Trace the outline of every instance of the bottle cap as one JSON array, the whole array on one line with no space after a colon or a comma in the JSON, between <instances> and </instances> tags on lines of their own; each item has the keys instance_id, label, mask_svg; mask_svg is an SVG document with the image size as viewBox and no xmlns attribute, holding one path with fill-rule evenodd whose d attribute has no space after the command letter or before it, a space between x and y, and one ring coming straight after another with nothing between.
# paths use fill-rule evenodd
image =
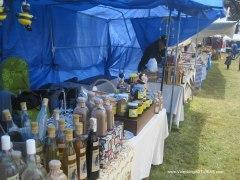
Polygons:
<instances>
[{"instance_id":1,"label":"bottle cap","mask_svg":"<svg viewBox=\"0 0 240 180\"><path fill-rule=\"evenodd\" d=\"M36 154L36 149L35 140L33 139L28 139L26 142L26 144L27 154L30 155Z\"/></svg>"},{"instance_id":2,"label":"bottle cap","mask_svg":"<svg viewBox=\"0 0 240 180\"><path fill-rule=\"evenodd\" d=\"M85 103L86 101L87 100L83 97L78 97L77 99L77 103Z\"/></svg>"},{"instance_id":3,"label":"bottle cap","mask_svg":"<svg viewBox=\"0 0 240 180\"><path fill-rule=\"evenodd\" d=\"M53 111L53 115L54 119L59 120L60 118L60 110L58 109L54 109Z\"/></svg>"},{"instance_id":4,"label":"bottle cap","mask_svg":"<svg viewBox=\"0 0 240 180\"><path fill-rule=\"evenodd\" d=\"M52 126L48 126L48 137L55 137L56 135L56 130L54 125L50 125Z\"/></svg>"},{"instance_id":5,"label":"bottle cap","mask_svg":"<svg viewBox=\"0 0 240 180\"><path fill-rule=\"evenodd\" d=\"M65 120L64 119L60 119L59 122L59 126L61 130L64 130L65 128Z\"/></svg>"},{"instance_id":6,"label":"bottle cap","mask_svg":"<svg viewBox=\"0 0 240 180\"><path fill-rule=\"evenodd\" d=\"M15 160L16 159L22 158L22 152L20 151L12 151L12 156Z\"/></svg>"},{"instance_id":7,"label":"bottle cap","mask_svg":"<svg viewBox=\"0 0 240 180\"><path fill-rule=\"evenodd\" d=\"M6 151L10 150L11 146L10 136L8 135L3 135L1 138L1 142L2 150Z\"/></svg>"},{"instance_id":8,"label":"bottle cap","mask_svg":"<svg viewBox=\"0 0 240 180\"><path fill-rule=\"evenodd\" d=\"M37 134L38 132L38 123L36 122L31 122L31 129L33 134Z\"/></svg>"},{"instance_id":9,"label":"bottle cap","mask_svg":"<svg viewBox=\"0 0 240 180\"><path fill-rule=\"evenodd\" d=\"M6 109L2 111L2 113L4 117L5 121L11 121L12 119L11 113L10 113L9 109Z\"/></svg>"},{"instance_id":10,"label":"bottle cap","mask_svg":"<svg viewBox=\"0 0 240 180\"><path fill-rule=\"evenodd\" d=\"M92 131L95 132L97 131L97 119L95 118L90 118L90 129L94 130Z\"/></svg>"},{"instance_id":11,"label":"bottle cap","mask_svg":"<svg viewBox=\"0 0 240 180\"><path fill-rule=\"evenodd\" d=\"M61 162L58 160L51 160L49 163L49 169L60 169L61 165Z\"/></svg>"},{"instance_id":12,"label":"bottle cap","mask_svg":"<svg viewBox=\"0 0 240 180\"><path fill-rule=\"evenodd\" d=\"M75 130L77 135L79 135L83 134L83 123L81 122L79 122L75 124Z\"/></svg>"},{"instance_id":13,"label":"bottle cap","mask_svg":"<svg viewBox=\"0 0 240 180\"><path fill-rule=\"evenodd\" d=\"M43 98L42 105L47 106L48 104L48 100L49 102L48 98Z\"/></svg>"},{"instance_id":14,"label":"bottle cap","mask_svg":"<svg viewBox=\"0 0 240 180\"><path fill-rule=\"evenodd\" d=\"M26 102L22 102L20 103L21 109L21 110L26 111L27 109L27 107Z\"/></svg>"},{"instance_id":15,"label":"bottle cap","mask_svg":"<svg viewBox=\"0 0 240 180\"><path fill-rule=\"evenodd\" d=\"M66 134L66 141L72 141L73 139L73 130L69 128L67 128L65 132Z\"/></svg>"}]
</instances>

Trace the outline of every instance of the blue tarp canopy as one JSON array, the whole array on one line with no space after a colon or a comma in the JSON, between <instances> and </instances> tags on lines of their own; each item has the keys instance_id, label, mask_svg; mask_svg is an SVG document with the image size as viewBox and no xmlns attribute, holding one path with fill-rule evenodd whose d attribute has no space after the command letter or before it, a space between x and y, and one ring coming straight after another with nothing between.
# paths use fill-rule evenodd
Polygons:
<instances>
[{"instance_id":1,"label":"blue tarp canopy","mask_svg":"<svg viewBox=\"0 0 240 180\"><path fill-rule=\"evenodd\" d=\"M172 45L176 43L177 15L178 10L183 12L181 18L180 42L187 39L209 25L215 20L223 15L221 0L215 0L210 2L206 2L199 0L134 0L116 0L113 2L109 0L87 1L82 2L72 1L34 0L27 1L31 4L32 14L38 18L32 23L33 32L26 31L16 20L15 14L20 11L21 1L16 0L9 4L10 12L7 18L1 27L2 47L3 56L2 61L11 56L19 57L25 60L29 66L30 81L32 89L36 89L47 83L59 83L71 78L76 77L80 80L99 75L109 75L116 76L121 68L127 74L136 70L145 49L162 35L166 33L166 24L170 8L172 12L170 43Z\"/></svg>"}]
</instances>

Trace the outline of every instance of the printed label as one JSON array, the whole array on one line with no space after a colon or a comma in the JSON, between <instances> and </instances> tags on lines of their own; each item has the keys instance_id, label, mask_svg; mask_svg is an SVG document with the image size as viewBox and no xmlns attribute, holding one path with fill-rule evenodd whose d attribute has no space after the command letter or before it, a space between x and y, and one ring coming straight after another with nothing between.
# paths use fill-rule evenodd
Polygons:
<instances>
[{"instance_id":1,"label":"printed label","mask_svg":"<svg viewBox=\"0 0 240 180\"><path fill-rule=\"evenodd\" d=\"M7 180L19 180L19 174L17 172L17 174L11 177L8 177Z\"/></svg>"},{"instance_id":2,"label":"printed label","mask_svg":"<svg viewBox=\"0 0 240 180\"><path fill-rule=\"evenodd\" d=\"M73 155L69 156L68 157L68 161L76 160L76 154Z\"/></svg>"},{"instance_id":3,"label":"printed label","mask_svg":"<svg viewBox=\"0 0 240 180\"><path fill-rule=\"evenodd\" d=\"M100 171L99 170L99 149L95 150L94 149L92 156L92 172Z\"/></svg>"},{"instance_id":4,"label":"printed label","mask_svg":"<svg viewBox=\"0 0 240 180\"><path fill-rule=\"evenodd\" d=\"M134 117L138 117L138 113L137 109L129 109L129 117L133 118Z\"/></svg>"},{"instance_id":5,"label":"printed label","mask_svg":"<svg viewBox=\"0 0 240 180\"><path fill-rule=\"evenodd\" d=\"M99 142L97 141L93 143L93 147L95 147L99 145Z\"/></svg>"},{"instance_id":6,"label":"printed label","mask_svg":"<svg viewBox=\"0 0 240 180\"><path fill-rule=\"evenodd\" d=\"M58 144L58 148L61 149L65 148L65 144Z\"/></svg>"},{"instance_id":7,"label":"printed label","mask_svg":"<svg viewBox=\"0 0 240 180\"><path fill-rule=\"evenodd\" d=\"M80 150L80 154L87 152L86 151L86 149L85 148L81 148Z\"/></svg>"},{"instance_id":8,"label":"printed label","mask_svg":"<svg viewBox=\"0 0 240 180\"><path fill-rule=\"evenodd\" d=\"M76 162L72 164L69 164L68 167L68 173L67 176L68 174L68 179L73 180L77 179L77 166Z\"/></svg>"},{"instance_id":9,"label":"printed label","mask_svg":"<svg viewBox=\"0 0 240 180\"><path fill-rule=\"evenodd\" d=\"M86 156L82 156L81 158L80 156L80 166L79 169L80 167L79 173L80 171L80 179L86 179L87 177L87 167L86 160Z\"/></svg>"}]
</instances>

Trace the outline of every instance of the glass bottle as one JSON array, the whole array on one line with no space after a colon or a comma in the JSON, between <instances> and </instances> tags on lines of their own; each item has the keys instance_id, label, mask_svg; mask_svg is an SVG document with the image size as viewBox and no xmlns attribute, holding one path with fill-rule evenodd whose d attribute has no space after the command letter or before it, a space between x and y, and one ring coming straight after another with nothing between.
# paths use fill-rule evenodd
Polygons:
<instances>
[{"instance_id":1,"label":"glass bottle","mask_svg":"<svg viewBox=\"0 0 240 180\"><path fill-rule=\"evenodd\" d=\"M46 163L45 163L47 171L49 171L48 166L47 166L50 161L54 159L59 159L59 152L56 141L55 136L56 138L56 131L55 126L51 125L53 126L48 126L48 135L45 146L45 153Z\"/></svg>"},{"instance_id":2,"label":"glass bottle","mask_svg":"<svg viewBox=\"0 0 240 180\"><path fill-rule=\"evenodd\" d=\"M162 91L159 91L157 92L160 103L160 110L164 109L163 108L163 100Z\"/></svg>"},{"instance_id":3,"label":"glass bottle","mask_svg":"<svg viewBox=\"0 0 240 180\"><path fill-rule=\"evenodd\" d=\"M41 109L39 113L38 112L37 120L39 127L39 137L41 141L45 141L44 140L46 134L47 128L48 112L48 100L47 98L43 98Z\"/></svg>"},{"instance_id":4,"label":"glass bottle","mask_svg":"<svg viewBox=\"0 0 240 180\"><path fill-rule=\"evenodd\" d=\"M45 161L43 153L43 144L39 138L39 134L38 123L36 122L32 122L31 125L32 133L32 137L35 141L36 147L36 155L40 156L41 162L42 163L44 164Z\"/></svg>"},{"instance_id":5,"label":"glass bottle","mask_svg":"<svg viewBox=\"0 0 240 180\"><path fill-rule=\"evenodd\" d=\"M21 132L17 125L13 122L12 117L10 113L9 109L6 109L2 111L2 113L4 117L5 121L7 125L7 134L12 138L10 139L14 142L22 142L23 140Z\"/></svg>"},{"instance_id":6,"label":"glass bottle","mask_svg":"<svg viewBox=\"0 0 240 180\"><path fill-rule=\"evenodd\" d=\"M99 171L100 167L99 162L100 158L99 157L99 140L96 134L97 128L97 119L95 118L90 118L90 131L87 140L87 163L88 179L94 180L99 178Z\"/></svg>"},{"instance_id":7,"label":"glass bottle","mask_svg":"<svg viewBox=\"0 0 240 180\"><path fill-rule=\"evenodd\" d=\"M65 148L66 144L65 135L64 130L65 132L65 120L63 119L62 118L59 122L59 127L57 132L57 136L56 140L59 152L59 158L61 162L63 159L63 152Z\"/></svg>"},{"instance_id":8,"label":"glass bottle","mask_svg":"<svg viewBox=\"0 0 240 180\"><path fill-rule=\"evenodd\" d=\"M104 107L106 111L107 121L107 128L108 130L112 130L114 126L114 117L113 110L109 97L105 96L107 97L104 97L103 104L104 102Z\"/></svg>"},{"instance_id":9,"label":"glass bottle","mask_svg":"<svg viewBox=\"0 0 240 180\"><path fill-rule=\"evenodd\" d=\"M73 114L73 126L75 130L75 124L80 122L80 116L77 114Z\"/></svg>"},{"instance_id":10,"label":"glass bottle","mask_svg":"<svg viewBox=\"0 0 240 180\"><path fill-rule=\"evenodd\" d=\"M95 94L96 96L95 92L91 91L89 91L88 94L88 101L86 103L87 106L90 113L91 113L95 106L94 100L95 98Z\"/></svg>"},{"instance_id":11,"label":"glass bottle","mask_svg":"<svg viewBox=\"0 0 240 180\"><path fill-rule=\"evenodd\" d=\"M158 114L160 111L160 102L158 98L155 98L154 103L154 110L155 114Z\"/></svg>"},{"instance_id":12,"label":"glass bottle","mask_svg":"<svg viewBox=\"0 0 240 180\"><path fill-rule=\"evenodd\" d=\"M92 117L96 118L97 120L97 135L100 136L106 136L107 132L107 120L106 111L104 107L103 108L103 103L102 99L96 98L95 101L96 106L93 110L92 113Z\"/></svg>"},{"instance_id":13,"label":"glass bottle","mask_svg":"<svg viewBox=\"0 0 240 180\"><path fill-rule=\"evenodd\" d=\"M39 155L36 155L36 163L39 170L41 171L45 178L47 176L47 172L43 165L42 164L41 159Z\"/></svg>"},{"instance_id":14,"label":"glass bottle","mask_svg":"<svg viewBox=\"0 0 240 180\"><path fill-rule=\"evenodd\" d=\"M36 162L36 149L35 140L33 139L29 139L26 141L27 157L27 166L26 168L23 172L21 176L21 179L24 180L30 179L33 180L44 180L44 176L41 171L42 170L38 169Z\"/></svg>"},{"instance_id":15,"label":"glass bottle","mask_svg":"<svg viewBox=\"0 0 240 180\"><path fill-rule=\"evenodd\" d=\"M78 122L80 123L76 124L75 135L75 140L74 145L77 157L77 166L78 176L78 180L86 180L87 178L87 170L86 153L86 136L83 135L83 124L82 122Z\"/></svg>"},{"instance_id":16,"label":"glass bottle","mask_svg":"<svg viewBox=\"0 0 240 180\"><path fill-rule=\"evenodd\" d=\"M88 113L88 109L86 105L86 99L83 97L78 97L77 102L77 106L74 110L74 114L78 114L80 118L80 121L84 122L83 123L83 129L84 135L87 131L87 123Z\"/></svg>"},{"instance_id":17,"label":"glass bottle","mask_svg":"<svg viewBox=\"0 0 240 180\"><path fill-rule=\"evenodd\" d=\"M63 154L63 170L66 175L67 175L68 179L74 180L77 179L77 169L76 154L73 143L73 130L68 128L65 132L66 134L66 147Z\"/></svg>"},{"instance_id":18,"label":"glass bottle","mask_svg":"<svg viewBox=\"0 0 240 180\"><path fill-rule=\"evenodd\" d=\"M58 127L58 125L60 118L60 110L58 109L54 109L53 112L53 123L55 127Z\"/></svg>"},{"instance_id":19,"label":"glass bottle","mask_svg":"<svg viewBox=\"0 0 240 180\"><path fill-rule=\"evenodd\" d=\"M20 103L21 109L21 120L22 128L23 128L22 130L25 141L26 140L30 138L31 138L31 121L27 111L27 107L26 102L22 102Z\"/></svg>"},{"instance_id":20,"label":"glass bottle","mask_svg":"<svg viewBox=\"0 0 240 180\"><path fill-rule=\"evenodd\" d=\"M58 160L51 160L49 163L49 167L50 171L46 178L46 180L67 180L67 176L65 175L61 169L61 162Z\"/></svg>"},{"instance_id":21,"label":"glass bottle","mask_svg":"<svg viewBox=\"0 0 240 180\"><path fill-rule=\"evenodd\" d=\"M26 163L23 161L22 156L22 152L20 151L13 151L11 154L14 161L18 170L20 176L22 174L26 167Z\"/></svg>"},{"instance_id":22,"label":"glass bottle","mask_svg":"<svg viewBox=\"0 0 240 180\"><path fill-rule=\"evenodd\" d=\"M10 136L8 135L4 135L1 137L1 141L2 153L0 163L0 171L1 169L0 178L2 180L10 180L8 179L15 180L19 180L19 173L17 168L13 160L12 160L10 151L11 147Z\"/></svg>"}]
</instances>

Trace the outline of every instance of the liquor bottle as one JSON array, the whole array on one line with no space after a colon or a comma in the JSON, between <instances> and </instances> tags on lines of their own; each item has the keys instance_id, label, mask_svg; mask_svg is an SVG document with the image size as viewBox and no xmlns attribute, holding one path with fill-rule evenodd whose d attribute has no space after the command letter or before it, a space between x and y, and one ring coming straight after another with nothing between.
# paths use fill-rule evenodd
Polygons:
<instances>
[{"instance_id":1,"label":"liquor bottle","mask_svg":"<svg viewBox=\"0 0 240 180\"><path fill-rule=\"evenodd\" d=\"M11 147L10 136L8 135L3 135L1 138L1 143L2 151L0 163L0 179L3 180L10 180L8 179L15 180L19 180L19 173L17 168L14 162L11 157L10 149Z\"/></svg>"},{"instance_id":2,"label":"liquor bottle","mask_svg":"<svg viewBox=\"0 0 240 180\"><path fill-rule=\"evenodd\" d=\"M31 121L27 111L27 107L26 102L22 102L20 103L21 109L21 118L22 130L25 141L26 140L30 138L31 138Z\"/></svg>"},{"instance_id":3,"label":"liquor bottle","mask_svg":"<svg viewBox=\"0 0 240 180\"><path fill-rule=\"evenodd\" d=\"M107 128L108 130L112 130L114 126L114 116L112 107L109 97L105 96L103 100L104 107L106 111L107 119Z\"/></svg>"},{"instance_id":4,"label":"liquor bottle","mask_svg":"<svg viewBox=\"0 0 240 180\"><path fill-rule=\"evenodd\" d=\"M86 153L86 136L83 135L83 124L82 122L78 122L80 123L76 124L75 135L75 140L74 145L77 157L77 166L78 176L78 180L86 180L87 178L87 170Z\"/></svg>"},{"instance_id":5,"label":"liquor bottle","mask_svg":"<svg viewBox=\"0 0 240 180\"><path fill-rule=\"evenodd\" d=\"M62 118L59 122L59 128L58 128L56 140L59 152L59 158L61 162L63 159L63 152L66 146L66 142L65 135L64 130L65 132L65 120L63 119Z\"/></svg>"},{"instance_id":6,"label":"liquor bottle","mask_svg":"<svg viewBox=\"0 0 240 180\"><path fill-rule=\"evenodd\" d=\"M32 135L32 139L36 140L35 141L36 147L36 155L40 156L41 162L42 163L43 163L44 165L45 161L43 153L43 144L39 138L39 134L38 123L36 122L31 122Z\"/></svg>"},{"instance_id":7,"label":"liquor bottle","mask_svg":"<svg viewBox=\"0 0 240 180\"><path fill-rule=\"evenodd\" d=\"M95 106L94 100L95 98L95 94L96 96L95 92L91 91L89 91L88 94L88 101L86 103L87 106L90 113L91 113Z\"/></svg>"},{"instance_id":8,"label":"liquor bottle","mask_svg":"<svg viewBox=\"0 0 240 180\"><path fill-rule=\"evenodd\" d=\"M48 135L45 146L45 156L46 160L45 162L47 163L45 163L47 171L49 171L48 166L47 166L49 162L53 159L57 159L58 161L59 157L59 152L56 141L55 137L56 135L56 131L55 126L51 125L53 126L48 126Z\"/></svg>"},{"instance_id":9,"label":"liquor bottle","mask_svg":"<svg viewBox=\"0 0 240 180\"><path fill-rule=\"evenodd\" d=\"M103 103L102 99L96 98L95 97L95 102L96 106L93 110L92 113L92 117L93 117L97 119L97 135L100 136L106 136L107 132L107 120L106 111L104 107L103 108Z\"/></svg>"},{"instance_id":10,"label":"liquor bottle","mask_svg":"<svg viewBox=\"0 0 240 180\"><path fill-rule=\"evenodd\" d=\"M27 166L23 173L22 172L21 179L24 180L30 179L33 180L44 180L44 176L41 171L41 170L38 169L36 162L36 149L35 140L33 139L29 139L26 141L27 157Z\"/></svg>"},{"instance_id":11,"label":"liquor bottle","mask_svg":"<svg viewBox=\"0 0 240 180\"><path fill-rule=\"evenodd\" d=\"M22 174L26 167L26 163L23 161L22 156L22 152L20 151L12 151L12 152L11 154L14 161L18 170L20 176Z\"/></svg>"},{"instance_id":12,"label":"liquor bottle","mask_svg":"<svg viewBox=\"0 0 240 180\"><path fill-rule=\"evenodd\" d=\"M41 109L39 113L38 112L37 120L39 127L39 137L41 141L45 141L44 140L46 134L47 128L48 111L48 100L47 98L43 98Z\"/></svg>"},{"instance_id":13,"label":"liquor bottle","mask_svg":"<svg viewBox=\"0 0 240 180\"><path fill-rule=\"evenodd\" d=\"M80 116L77 114L73 114L73 127L75 130L75 124L80 122Z\"/></svg>"},{"instance_id":14,"label":"liquor bottle","mask_svg":"<svg viewBox=\"0 0 240 180\"><path fill-rule=\"evenodd\" d=\"M78 97L77 102L77 106L74 110L74 114L78 114L80 118L80 121L84 122L83 123L83 129L84 135L87 131L87 125L88 113L88 109L86 105L86 99L83 97Z\"/></svg>"},{"instance_id":15,"label":"liquor bottle","mask_svg":"<svg viewBox=\"0 0 240 180\"><path fill-rule=\"evenodd\" d=\"M99 178L99 171L100 167L99 160L99 140L96 134L97 128L97 119L95 118L90 118L90 131L87 140L87 163L88 179L93 180L95 180Z\"/></svg>"},{"instance_id":16,"label":"liquor bottle","mask_svg":"<svg viewBox=\"0 0 240 180\"><path fill-rule=\"evenodd\" d=\"M12 138L10 139L14 142L22 142L23 140L21 132L17 125L13 122L12 117L10 113L9 109L6 109L2 111L2 113L4 117L5 121L7 125L7 134Z\"/></svg>"},{"instance_id":17,"label":"liquor bottle","mask_svg":"<svg viewBox=\"0 0 240 180\"><path fill-rule=\"evenodd\" d=\"M41 159L39 155L36 155L36 163L39 170L41 171L45 178L47 176L47 172L43 165L41 161Z\"/></svg>"},{"instance_id":18,"label":"liquor bottle","mask_svg":"<svg viewBox=\"0 0 240 180\"><path fill-rule=\"evenodd\" d=\"M52 116L53 120L53 123L55 127L58 127L58 125L60 118L60 110L58 109L54 109L53 112L53 118Z\"/></svg>"},{"instance_id":19,"label":"liquor bottle","mask_svg":"<svg viewBox=\"0 0 240 180\"><path fill-rule=\"evenodd\" d=\"M67 180L67 176L65 175L61 169L61 162L58 160L51 160L49 163L49 167L50 171L46 178L46 180Z\"/></svg>"},{"instance_id":20,"label":"liquor bottle","mask_svg":"<svg viewBox=\"0 0 240 180\"><path fill-rule=\"evenodd\" d=\"M76 155L73 143L73 130L68 128L65 132L66 134L66 147L64 151L63 158L63 164L64 162L63 170L66 175L67 175L68 179L75 180L77 180L77 168Z\"/></svg>"}]
</instances>

